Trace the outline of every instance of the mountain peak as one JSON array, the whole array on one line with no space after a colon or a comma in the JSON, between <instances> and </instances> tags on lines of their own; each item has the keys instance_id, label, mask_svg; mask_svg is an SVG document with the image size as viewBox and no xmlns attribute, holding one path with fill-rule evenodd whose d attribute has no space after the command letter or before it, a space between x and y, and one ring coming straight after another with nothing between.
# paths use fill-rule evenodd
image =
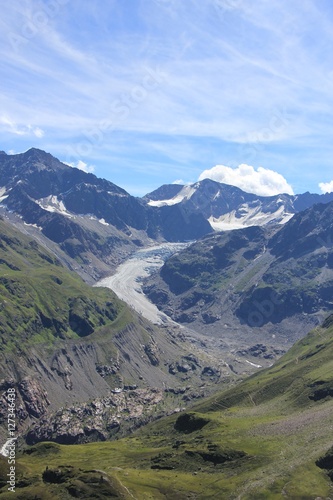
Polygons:
<instances>
[{"instance_id":1,"label":"mountain peak","mask_svg":"<svg viewBox=\"0 0 333 500\"><path fill-rule=\"evenodd\" d=\"M22 153L23 156L30 158L47 158L45 159L53 158L55 159L51 154L46 152L43 150L36 148L31 148L26 151L27 152Z\"/></svg>"},{"instance_id":2,"label":"mountain peak","mask_svg":"<svg viewBox=\"0 0 333 500\"><path fill-rule=\"evenodd\" d=\"M33 152L37 152L47 154L51 154L49 153L48 153L41 149L33 147L29 148L26 152L26 153Z\"/></svg>"},{"instance_id":3,"label":"mountain peak","mask_svg":"<svg viewBox=\"0 0 333 500\"><path fill-rule=\"evenodd\" d=\"M64 164L61 162L51 154L37 148L31 148L25 152L10 157L19 163L21 167L28 168L37 169L38 171L43 170L55 171L56 170L64 170L70 168L69 166Z\"/></svg>"}]
</instances>

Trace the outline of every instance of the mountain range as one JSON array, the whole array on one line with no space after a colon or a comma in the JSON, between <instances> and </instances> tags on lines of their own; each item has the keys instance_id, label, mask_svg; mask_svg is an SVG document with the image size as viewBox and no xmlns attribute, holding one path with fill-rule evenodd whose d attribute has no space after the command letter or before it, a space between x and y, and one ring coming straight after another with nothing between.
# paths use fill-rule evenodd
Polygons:
<instances>
[{"instance_id":1,"label":"mountain range","mask_svg":"<svg viewBox=\"0 0 333 500\"><path fill-rule=\"evenodd\" d=\"M35 148L16 156L0 152L0 423L0 435L4 443L7 438L8 389L15 388L17 417L17 498L174 498L311 499L332 497L332 404L333 218L333 193L322 195L310 194L261 197L207 179L188 186L166 185L142 198L135 198L114 184L60 162L51 155ZM143 290L172 320L160 325L151 324L108 289L89 286L114 271L116 267L139 249L165 242L187 242L186 248L168 258L160 270L145 280ZM0 496L7 498L7 460L0 457ZM244 366L257 373L248 378Z\"/></svg>"},{"instance_id":2,"label":"mountain range","mask_svg":"<svg viewBox=\"0 0 333 500\"><path fill-rule=\"evenodd\" d=\"M42 242L58 252L63 260L88 280L95 280L139 247L147 244L152 240L165 239L169 241L177 241L181 239L196 239L210 231L210 225L201 214L188 214L179 207L153 209L141 200L130 195L124 190L112 183L62 163L51 155L40 150L33 148L24 153L16 155L0 154L0 197L1 205L21 218L25 225L25 230L35 234L37 229Z\"/></svg>"},{"instance_id":3,"label":"mountain range","mask_svg":"<svg viewBox=\"0 0 333 500\"><path fill-rule=\"evenodd\" d=\"M321 195L307 193L295 196L285 195L262 197L247 193L233 186L222 184L206 179L190 186L166 185L141 199L132 196L111 182L66 165L44 151L33 148L24 153L12 155L0 151L0 206L5 216L20 226L20 229L38 238L41 243L57 254L61 261L81 275L88 282L92 283L112 270L138 248L156 241L188 241L195 240L215 230L271 223L282 223L290 219L292 215L319 202L325 203L333 199L333 193Z\"/></svg>"},{"instance_id":4,"label":"mountain range","mask_svg":"<svg viewBox=\"0 0 333 500\"><path fill-rule=\"evenodd\" d=\"M213 229L218 231L223 230L239 229L245 227L277 223L282 224L288 221L294 214L306 209L315 204L333 202L333 193L327 193L322 195L307 193L295 195L282 194L264 197L245 192L237 187L216 182L210 179L205 179L196 183L188 185L164 185L144 197L145 201L152 207L166 207L177 206L182 207L187 213L196 214L202 214L209 222Z\"/></svg>"}]
</instances>

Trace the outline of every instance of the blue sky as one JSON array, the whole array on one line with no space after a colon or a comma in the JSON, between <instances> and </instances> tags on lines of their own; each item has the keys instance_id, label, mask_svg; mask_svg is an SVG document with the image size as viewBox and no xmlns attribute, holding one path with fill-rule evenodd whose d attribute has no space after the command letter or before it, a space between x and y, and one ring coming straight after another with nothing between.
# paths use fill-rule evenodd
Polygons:
<instances>
[{"instance_id":1,"label":"blue sky","mask_svg":"<svg viewBox=\"0 0 333 500\"><path fill-rule=\"evenodd\" d=\"M195 182L207 170L207 176L238 185L245 172L249 175L249 185L260 184L262 193L271 188L297 193L333 190L333 3L328 0L166 0L12 0L1 4L0 34L1 86L0 126L1 148L8 153L22 152L33 146L46 150L63 161L93 172L121 186L132 194L140 196L164 184L176 181Z\"/></svg>"}]
</instances>

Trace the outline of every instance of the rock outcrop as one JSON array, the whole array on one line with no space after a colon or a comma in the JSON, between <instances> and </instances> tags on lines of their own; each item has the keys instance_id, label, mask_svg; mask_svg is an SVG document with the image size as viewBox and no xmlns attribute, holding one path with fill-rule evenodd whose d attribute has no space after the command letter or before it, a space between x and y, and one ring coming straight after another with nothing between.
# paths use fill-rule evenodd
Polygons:
<instances>
[{"instance_id":1,"label":"rock outcrop","mask_svg":"<svg viewBox=\"0 0 333 500\"><path fill-rule=\"evenodd\" d=\"M57 412L39 420L28 432L25 439L29 445L42 441L52 441L62 444L72 444L109 439L117 433L136 428L148 422L156 412L156 407L163 399L163 391L159 389L138 389L130 390L116 389L111 392L109 396L103 398L95 399L91 402L59 409Z\"/></svg>"}]
</instances>

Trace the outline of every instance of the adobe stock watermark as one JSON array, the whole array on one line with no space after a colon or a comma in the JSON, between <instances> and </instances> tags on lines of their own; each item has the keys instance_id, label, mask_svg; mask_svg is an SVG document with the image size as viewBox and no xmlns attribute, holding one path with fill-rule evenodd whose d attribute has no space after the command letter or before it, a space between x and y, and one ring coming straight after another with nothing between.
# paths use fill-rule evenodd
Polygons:
<instances>
[{"instance_id":1,"label":"adobe stock watermark","mask_svg":"<svg viewBox=\"0 0 333 500\"><path fill-rule=\"evenodd\" d=\"M253 303L254 308L249 314L247 320L249 326L254 327L259 327L263 326L268 319L273 316L276 307L282 305L284 302L275 291L271 291L267 299L261 301L255 300Z\"/></svg>"},{"instance_id":2,"label":"adobe stock watermark","mask_svg":"<svg viewBox=\"0 0 333 500\"><path fill-rule=\"evenodd\" d=\"M72 163L83 157L91 155L94 149L102 145L105 140L105 135L114 131L129 117L132 111L136 109L146 101L150 94L155 91L165 80L165 76L159 67L154 68L146 68L145 73L140 83L134 86L129 93L120 95L117 99L112 102L108 111L111 116L110 119L101 120L88 130L83 131L84 138L79 142L67 148L67 154L66 163Z\"/></svg>"},{"instance_id":3,"label":"adobe stock watermark","mask_svg":"<svg viewBox=\"0 0 333 500\"><path fill-rule=\"evenodd\" d=\"M270 142L284 131L290 124L292 120L292 116L285 107L281 108L272 109L272 113L267 125L254 132L247 134L246 140L239 148L239 156L242 162L253 162L258 154L260 152L264 149L264 145Z\"/></svg>"},{"instance_id":4,"label":"adobe stock watermark","mask_svg":"<svg viewBox=\"0 0 333 500\"><path fill-rule=\"evenodd\" d=\"M224 12L232 10L241 8L243 5L244 0L213 0L213 4L216 9L220 12Z\"/></svg>"},{"instance_id":5,"label":"adobe stock watermark","mask_svg":"<svg viewBox=\"0 0 333 500\"><path fill-rule=\"evenodd\" d=\"M8 439L6 448L7 460L9 468L9 472L7 473L7 477L8 491L15 492L16 482L16 438L15 434L16 430L16 392L14 388L8 388L6 392L6 398L8 407L7 420Z\"/></svg>"},{"instance_id":6,"label":"adobe stock watermark","mask_svg":"<svg viewBox=\"0 0 333 500\"><path fill-rule=\"evenodd\" d=\"M52 1L36 3L35 9L32 14L23 23L19 31L17 32L10 32L8 36L10 45L14 51L18 51L20 47L31 40L40 32L46 29L52 19L56 17L60 11L62 7L69 3L70 0L50 0Z\"/></svg>"},{"instance_id":7,"label":"adobe stock watermark","mask_svg":"<svg viewBox=\"0 0 333 500\"><path fill-rule=\"evenodd\" d=\"M285 301L277 292L271 291L266 299L260 301L255 299L253 302L253 310L248 314L247 321L248 325L252 327L261 327L272 317L277 307L281 306ZM327 259L330 254L331 256L331 262L329 266L333 265L333 254L328 253L328 250L333 248L333 234L328 234L325 239L319 235L316 239L318 245L317 249L324 249L325 251L315 255L315 258L310 262L309 266L312 266L308 269L316 269L316 267L321 268L327 265Z\"/></svg>"},{"instance_id":8,"label":"adobe stock watermark","mask_svg":"<svg viewBox=\"0 0 333 500\"><path fill-rule=\"evenodd\" d=\"M312 266L316 266L319 268L323 267L323 265L327 264L327 258L329 254L328 250L333 248L333 235L329 234L325 237L325 239L320 236L318 236L316 241L319 245L319 249L324 249L324 251L320 252L321 253L315 255L315 259L312 262ZM333 261L333 256L332 259Z\"/></svg>"},{"instance_id":9,"label":"adobe stock watermark","mask_svg":"<svg viewBox=\"0 0 333 500\"><path fill-rule=\"evenodd\" d=\"M223 26L230 20L226 15L234 11L241 10L244 6L244 0L211 0L211 6L213 7L214 19L220 22L218 23ZM239 31L238 35L239 39L243 39L244 35L243 31Z\"/></svg>"}]
</instances>

